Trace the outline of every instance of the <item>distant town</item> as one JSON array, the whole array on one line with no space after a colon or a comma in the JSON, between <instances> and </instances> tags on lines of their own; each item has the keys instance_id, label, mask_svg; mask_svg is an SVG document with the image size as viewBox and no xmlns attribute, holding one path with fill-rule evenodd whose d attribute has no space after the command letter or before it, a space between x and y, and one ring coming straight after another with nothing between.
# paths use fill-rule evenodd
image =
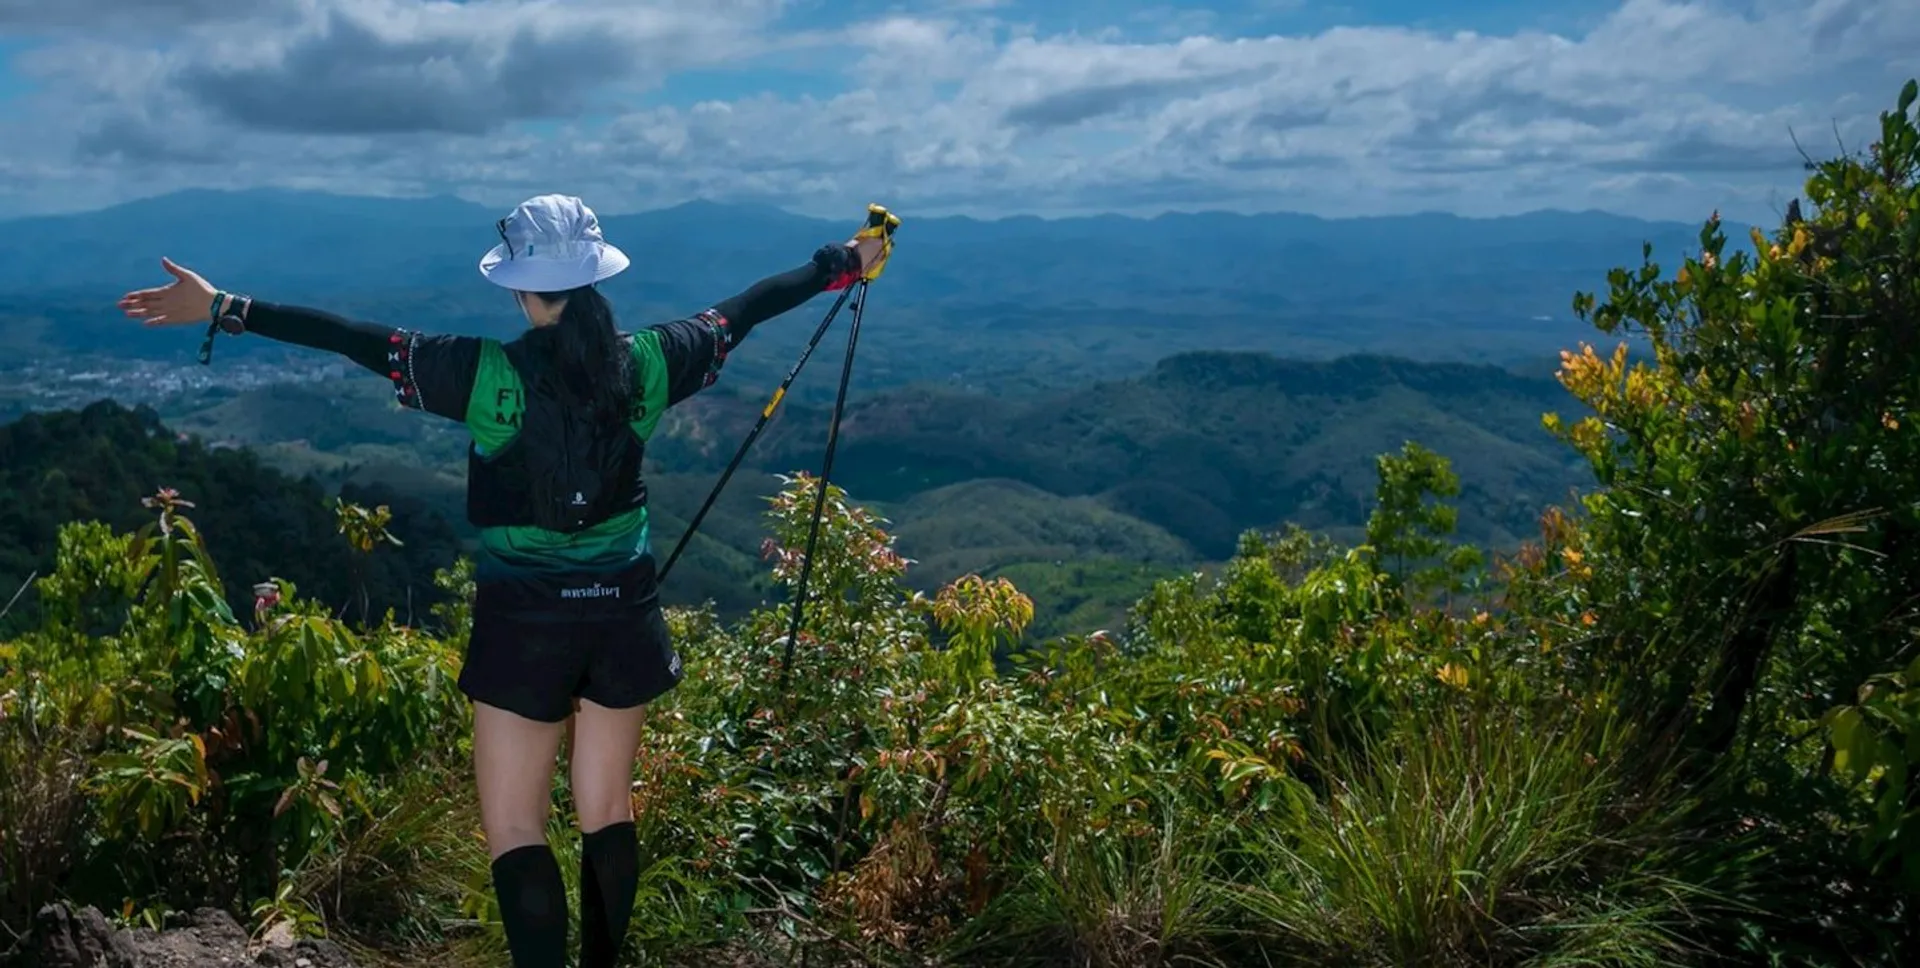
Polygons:
<instances>
[{"instance_id":1,"label":"distant town","mask_svg":"<svg viewBox=\"0 0 1920 968\"><path fill-rule=\"evenodd\" d=\"M81 408L100 399L110 399L128 406L145 405L159 407L171 400L210 393L236 393L276 384L315 382L346 377L352 365L342 362L296 364L285 360L234 358L220 360L218 366L199 366L193 359L167 360L132 359L97 356L65 356L26 360L0 366L0 419L28 412Z\"/></svg>"}]
</instances>

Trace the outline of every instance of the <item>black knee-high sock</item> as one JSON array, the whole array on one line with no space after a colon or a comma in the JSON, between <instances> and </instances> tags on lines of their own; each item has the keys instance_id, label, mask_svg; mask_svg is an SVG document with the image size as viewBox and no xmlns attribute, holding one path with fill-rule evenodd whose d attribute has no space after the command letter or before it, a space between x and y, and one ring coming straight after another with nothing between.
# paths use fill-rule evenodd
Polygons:
<instances>
[{"instance_id":1,"label":"black knee-high sock","mask_svg":"<svg viewBox=\"0 0 1920 968\"><path fill-rule=\"evenodd\" d=\"M588 845L587 836L583 836L580 856L579 885L581 903L580 968L613 964L613 953L606 950L606 911L592 852Z\"/></svg>"},{"instance_id":2,"label":"black knee-high sock","mask_svg":"<svg viewBox=\"0 0 1920 968\"><path fill-rule=\"evenodd\" d=\"M628 821L614 824L583 835L581 858L582 931L580 968L613 968L630 921L638 881L638 848L634 822Z\"/></svg>"},{"instance_id":3,"label":"black knee-high sock","mask_svg":"<svg viewBox=\"0 0 1920 968\"><path fill-rule=\"evenodd\" d=\"M568 922L567 899L560 870L549 846L543 843L515 848L496 858L491 866L495 890L514 968L564 968Z\"/></svg>"}]
</instances>

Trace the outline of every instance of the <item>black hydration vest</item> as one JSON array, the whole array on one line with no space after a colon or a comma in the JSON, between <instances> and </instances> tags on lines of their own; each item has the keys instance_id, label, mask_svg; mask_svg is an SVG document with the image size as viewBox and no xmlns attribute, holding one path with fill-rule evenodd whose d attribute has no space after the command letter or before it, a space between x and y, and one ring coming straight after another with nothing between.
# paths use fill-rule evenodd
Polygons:
<instances>
[{"instance_id":1,"label":"black hydration vest","mask_svg":"<svg viewBox=\"0 0 1920 968\"><path fill-rule=\"evenodd\" d=\"M469 449L467 517L476 528L530 526L561 533L576 533L647 503L647 490L641 474L645 443L624 418L614 422L599 421L586 408L567 403L559 379L541 353L528 345L524 336L501 347L520 379L522 404L517 433L499 452L483 458L474 447ZM495 388L476 387L475 392L493 392Z\"/></svg>"}]
</instances>

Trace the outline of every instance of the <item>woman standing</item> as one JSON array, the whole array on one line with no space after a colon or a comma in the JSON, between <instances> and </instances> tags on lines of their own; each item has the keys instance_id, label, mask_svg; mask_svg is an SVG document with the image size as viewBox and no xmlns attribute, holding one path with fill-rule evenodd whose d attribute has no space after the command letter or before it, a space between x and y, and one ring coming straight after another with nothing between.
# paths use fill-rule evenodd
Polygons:
<instances>
[{"instance_id":1,"label":"woman standing","mask_svg":"<svg viewBox=\"0 0 1920 968\"><path fill-rule=\"evenodd\" d=\"M571 787L581 831L582 968L612 966L627 928L637 886L638 860L630 794L643 706L677 685L682 671L659 606L641 461L645 445L665 410L714 382L728 354L757 325L826 292L878 274L888 252L882 239L862 236L818 248L809 263L768 278L690 317L623 335L596 284L628 268L628 256L604 240L594 213L575 196L543 195L526 200L496 225L501 241L478 263L482 276L511 292L530 329L511 341L423 333L220 291L192 271L162 258L172 284L128 293L118 302L126 315L152 326L208 323L208 349L217 328L339 353L390 380L401 405L465 423L471 435L467 506L480 537L472 636L458 684L473 703L475 775L494 883L516 968L559 968L564 962L568 915L561 873L545 838L554 761L568 720L572 719Z\"/></svg>"}]
</instances>

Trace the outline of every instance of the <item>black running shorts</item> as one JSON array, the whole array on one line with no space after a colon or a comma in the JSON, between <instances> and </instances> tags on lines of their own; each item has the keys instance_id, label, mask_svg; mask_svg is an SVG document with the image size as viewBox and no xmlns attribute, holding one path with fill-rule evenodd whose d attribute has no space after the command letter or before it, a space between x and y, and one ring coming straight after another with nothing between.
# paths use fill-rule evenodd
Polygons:
<instances>
[{"instance_id":1,"label":"black running shorts","mask_svg":"<svg viewBox=\"0 0 1920 968\"><path fill-rule=\"evenodd\" d=\"M543 722L560 722L572 714L575 697L613 708L629 708L651 702L677 685L683 671L658 602L652 556L644 556L633 565L616 572L498 576L477 582L471 640L458 683L468 698Z\"/></svg>"}]
</instances>

